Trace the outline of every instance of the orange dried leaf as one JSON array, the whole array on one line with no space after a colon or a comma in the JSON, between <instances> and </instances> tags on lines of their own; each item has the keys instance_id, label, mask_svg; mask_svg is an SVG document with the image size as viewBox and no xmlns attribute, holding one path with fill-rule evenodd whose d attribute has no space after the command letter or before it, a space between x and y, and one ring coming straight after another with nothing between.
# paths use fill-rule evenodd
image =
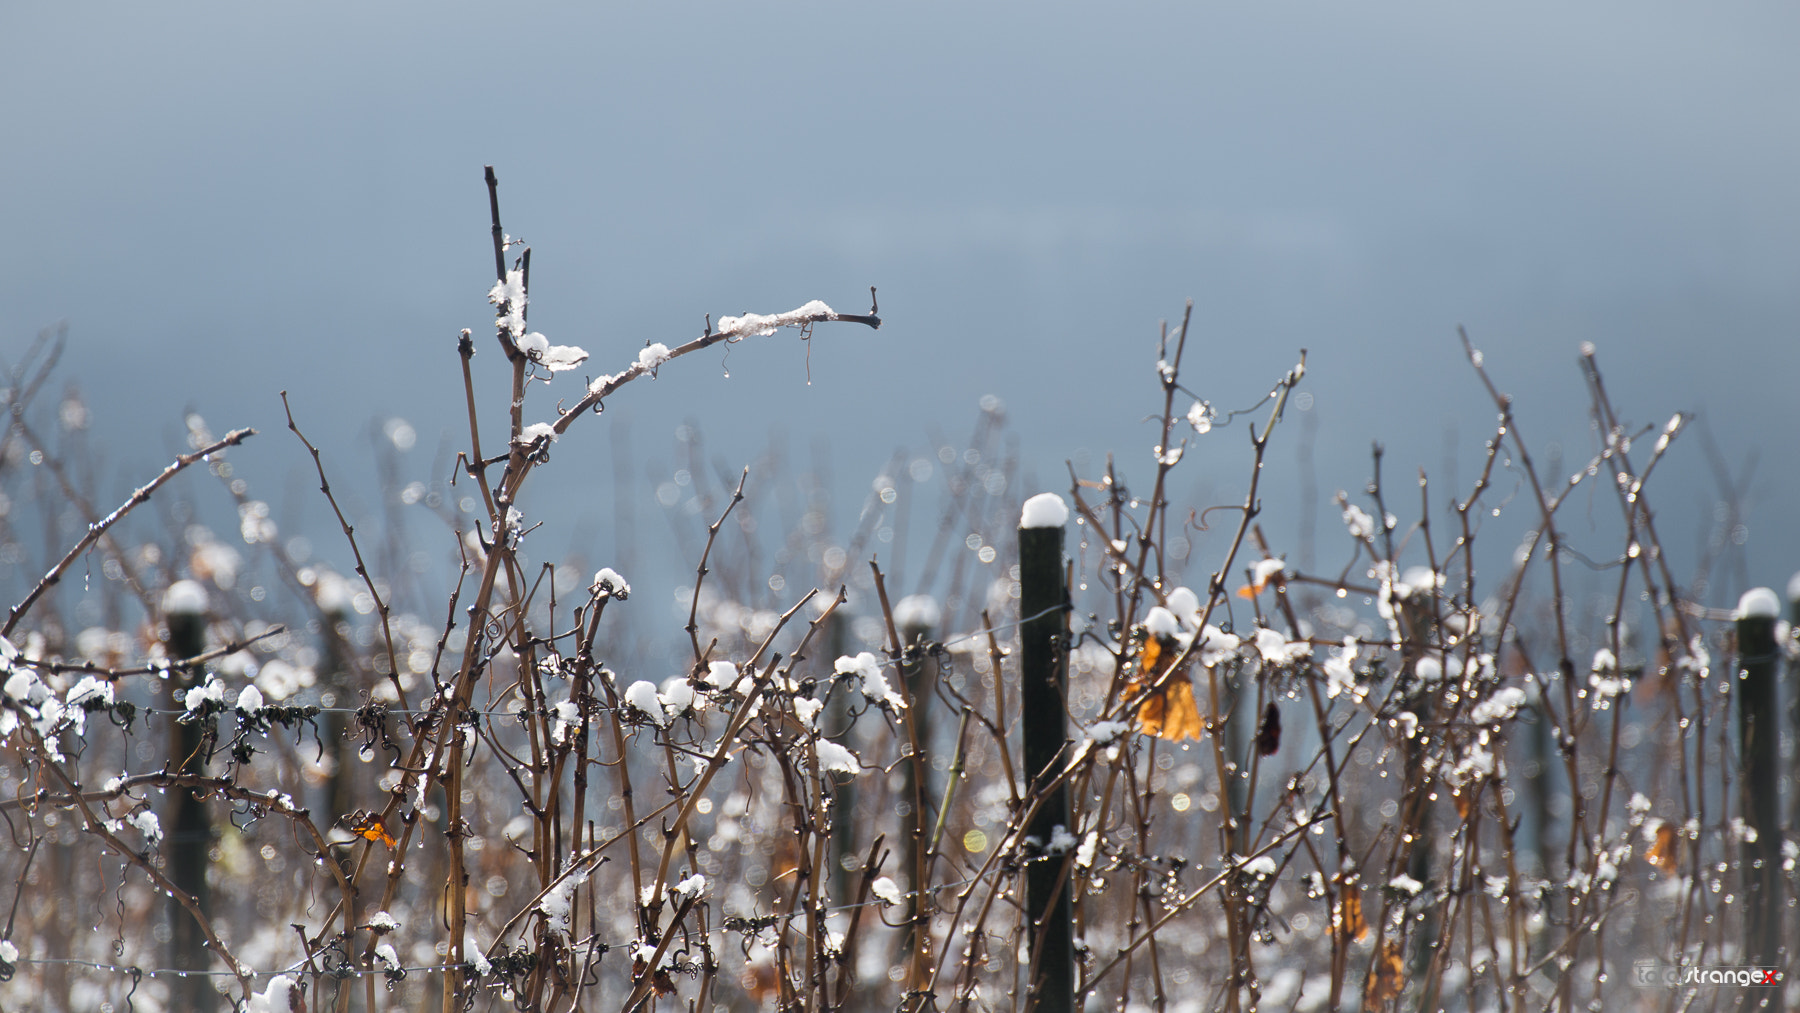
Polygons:
<instances>
[{"instance_id":1,"label":"orange dried leaf","mask_svg":"<svg viewBox=\"0 0 1800 1013\"><path fill-rule=\"evenodd\" d=\"M1155 674L1159 663L1164 652L1159 638L1154 635L1148 635L1145 639L1138 662L1139 671L1147 676Z\"/></svg>"},{"instance_id":2,"label":"orange dried leaf","mask_svg":"<svg viewBox=\"0 0 1800 1013\"><path fill-rule=\"evenodd\" d=\"M1139 704L1137 715L1140 732L1171 741L1201 738L1204 728L1194 697L1192 684L1184 673L1176 672L1168 681L1164 688ZM1128 699L1163 677L1167 669L1179 655L1172 640L1166 641L1153 634L1145 637L1137 663L1138 675L1126 687L1125 694Z\"/></svg>"},{"instance_id":3,"label":"orange dried leaf","mask_svg":"<svg viewBox=\"0 0 1800 1013\"><path fill-rule=\"evenodd\" d=\"M1469 818L1474 805L1478 789L1474 786L1465 786L1464 788L1454 790L1453 794L1455 805L1459 818L1466 822Z\"/></svg>"},{"instance_id":4,"label":"orange dried leaf","mask_svg":"<svg viewBox=\"0 0 1800 1013\"><path fill-rule=\"evenodd\" d=\"M1262 593L1273 579L1282 574L1282 564L1280 559L1263 559L1252 569L1252 582L1237 591L1239 596L1248 599L1253 599Z\"/></svg>"},{"instance_id":5,"label":"orange dried leaf","mask_svg":"<svg viewBox=\"0 0 1800 1013\"><path fill-rule=\"evenodd\" d=\"M1404 965L1399 940L1389 939L1384 941L1369 975L1365 997L1365 1008L1379 1005L1399 998L1404 988Z\"/></svg>"},{"instance_id":6,"label":"orange dried leaf","mask_svg":"<svg viewBox=\"0 0 1800 1013\"><path fill-rule=\"evenodd\" d=\"M779 994L780 979L774 963L770 960L753 962L746 965L740 978L740 983L746 992L757 999L759 1003L765 1003Z\"/></svg>"},{"instance_id":7,"label":"orange dried leaf","mask_svg":"<svg viewBox=\"0 0 1800 1013\"><path fill-rule=\"evenodd\" d=\"M1334 927L1345 941L1361 941L1368 935L1369 929L1362 913L1360 890L1352 886L1344 889L1333 917Z\"/></svg>"},{"instance_id":8,"label":"orange dried leaf","mask_svg":"<svg viewBox=\"0 0 1800 1013\"><path fill-rule=\"evenodd\" d=\"M676 986L666 967L658 967L650 977L651 986L656 996L662 996L674 994L676 990ZM640 957L633 957L632 976L634 982L641 982L648 968L646 962Z\"/></svg>"},{"instance_id":9,"label":"orange dried leaf","mask_svg":"<svg viewBox=\"0 0 1800 1013\"><path fill-rule=\"evenodd\" d=\"M1148 698L1139 706L1138 718L1141 731L1169 741L1198 740L1203 736L1204 728L1194 696L1192 684L1184 675L1177 675L1162 692Z\"/></svg>"},{"instance_id":10,"label":"orange dried leaf","mask_svg":"<svg viewBox=\"0 0 1800 1013\"><path fill-rule=\"evenodd\" d=\"M652 976L652 984L654 992L659 996L675 995L676 991L676 985L667 968L658 968Z\"/></svg>"},{"instance_id":11,"label":"orange dried leaf","mask_svg":"<svg viewBox=\"0 0 1800 1013\"><path fill-rule=\"evenodd\" d=\"M352 832L370 841L378 841L391 848L396 847L398 842L386 829L380 817L376 815L371 814L355 822L351 827Z\"/></svg>"},{"instance_id":12,"label":"orange dried leaf","mask_svg":"<svg viewBox=\"0 0 1800 1013\"><path fill-rule=\"evenodd\" d=\"M1675 827L1667 822L1657 826L1654 843L1646 854L1646 860L1667 875L1674 875L1677 870L1678 860L1677 856L1679 840Z\"/></svg>"},{"instance_id":13,"label":"orange dried leaf","mask_svg":"<svg viewBox=\"0 0 1800 1013\"><path fill-rule=\"evenodd\" d=\"M772 879L778 881L795 874L799 871L803 857L796 837L787 834L777 846L776 851L771 860Z\"/></svg>"}]
</instances>

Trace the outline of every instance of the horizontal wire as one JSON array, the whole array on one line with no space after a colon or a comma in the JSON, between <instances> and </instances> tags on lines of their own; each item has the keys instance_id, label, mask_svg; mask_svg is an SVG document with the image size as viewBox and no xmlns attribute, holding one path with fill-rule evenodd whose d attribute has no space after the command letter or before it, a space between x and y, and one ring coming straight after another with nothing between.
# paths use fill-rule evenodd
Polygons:
<instances>
[{"instance_id":1,"label":"horizontal wire","mask_svg":"<svg viewBox=\"0 0 1800 1013\"><path fill-rule=\"evenodd\" d=\"M997 633L1007 630L1019 628L1027 623L1051 614L1068 610L1069 606L1060 604L1048 607L1033 615L986 629L958 635L942 642L944 647L987 636L989 632Z\"/></svg>"},{"instance_id":2,"label":"horizontal wire","mask_svg":"<svg viewBox=\"0 0 1800 1013\"><path fill-rule=\"evenodd\" d=\"M145 968L133 965L121 965L91 961L77 958L21 958L13 963L15 967L31 964L38 965L75 965L141 977L199 977L204 976L237 978L239 973L228 970L207 970L160 968ZM271 977L283 974L306 973L321 977L354 977L392 973L397 970L404 973L445 971L470 965L446 965L406 967L385 970L346 968L341 971L305 971L303 965L279 971L245 971L241 976L249 978Z\"/></svg>"},{"instance_id":3,"label":"horizontal wire","mask_svg":"<svg viewBox=\"0 0 1800 1013\"><path fill-rule=\"evenodd\" d=\"M238 973L230 970L153 968L99 962L76 958L21 958L12 962L15 967L27 965L75 965L141 977L188 977L192 976L239 977ZM284 974L304 974L324 978L342 978L389 974L397 971L407 973L426 973L468 968L476 962L468 961L459 965L454 964L378 969L348 967L326 970L307 970L303 963L278 971L244 971L242 977L261 978ZM921 897L925 894L960 888L978 882L974 877L960 881L936 884L923 890L907 891L899 895L902 900ZM877 899L864 902L830 906L818 909L822 914L875 906L888 906L886 901ZM788 916L790 920L801 917L799 913Z\"/></svg>"},{"instance_id":4,"label":"horizontal wire","mask_svg":"<svg viewBox=\"0 0 1800 1013\"><path fill-rule=\"evenodd\" d=\"M1033 615L991 628L991 632L998 633L1020 627L1026 623L1049 614L1066 610L1066 606L1056 604ZM990 630L981 630L957 635L938 644L945 647L986 637ZM485 709L471 712L484 716L512 717L532 712L527 708L514 709ZM184 715L192 712L187 709L139 707L137 713L155 715ZM367 707L317 707L315 714L359 714ZM429 709L405 709L391 708L384 711L391 715L417 716L438 713ZM878 664L896 667L904 663L903 659L883 657ZM598 712L605 713L620 709L601 706Z\"/></svg>"}]
</instances>

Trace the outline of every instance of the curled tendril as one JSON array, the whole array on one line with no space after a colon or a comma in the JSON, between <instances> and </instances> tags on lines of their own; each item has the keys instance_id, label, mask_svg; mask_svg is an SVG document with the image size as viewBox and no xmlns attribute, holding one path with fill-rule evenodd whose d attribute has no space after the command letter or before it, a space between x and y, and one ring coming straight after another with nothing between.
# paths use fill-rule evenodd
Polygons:
<instances>
[{"instance_id":1,"label":"curled tendril","mask_svg":"<svg viewBox=\"0 0 1800 1013\"><path fill-rule=\"evenodd\" d=\"M254 824L267 816L267 807L244 799L240 799L234 802L229 818L234 827L243 832L248 832ZM238 820L239 815L246 817L244 822L240 824Z\"/></svg>"}]
</instances>

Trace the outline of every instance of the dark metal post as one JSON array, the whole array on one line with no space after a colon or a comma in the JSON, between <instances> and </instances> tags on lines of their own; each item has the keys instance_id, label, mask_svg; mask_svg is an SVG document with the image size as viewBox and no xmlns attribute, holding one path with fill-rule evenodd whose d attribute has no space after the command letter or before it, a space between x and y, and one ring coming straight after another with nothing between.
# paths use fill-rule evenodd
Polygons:
<instances>
[{"instance_id":1,"label":"dark metal post","mask_svg":"<svg viewBox=\"0 0 1800 1013\"><path fill-rule=\"evenodd\" d=\"M171 792L173 813L166 842L169 877L175 887L193 897L199 910L210 917L212 905L207 875L213 834L204 804L192 789L175 789ZM171 1008L210 1013L217 1008L218 995L208 974L213 960L199 924L181 903L169 900L171 967L203 973L179 977L172 983ZM207 613L204 588L192 581L184 581L171 588L164 600L169 655L179 660L204 653ZM200 722L177 723L171 736L169 770L179 774L205 774L204 729ZM173 669L168 683L173 711L185 708L185 691L205 681L203 667Z\"/></svg>"},{"instance_id":2,"label":"dark metal post","mask_svg":"<svg viewBox=\"0 0 1800 1013\"><path fill-rule=\"evenodd\" d=\"M1789 762L1787 783L1790 788L1788 822L1789 829L1800 829L1800 693L1790 689L1785 709L1788 722L1789 748L1788 752ZM1796 573L1790 580L1787 587L1789 603L1789 622L1795 629L1800 629L1800 573ZM1790 678L1800 675L1800 671L1790 672Z\"/></svg>"},{"instance_id":3,"label":"dark metal post","mask_svg":"<svg viewBox=\"0 0 1800 1013\"><path fill-rule=\"evenodd\" d=\"M1741 758L1741 814L1754 833L1740 845L1740 881L1745 923L1745 958L1750 965L1765 967L1782 967L1781 922L1785 904L1781 865L1780 734L1778 675L1781 660L1774 632L1780 612L1780 601L1771 589L1757 588L1741 598L1736 624L1738 656L1736 689Z\"/></svg>"},{"instance_id":4,"label":"dark metal post","mask_svg":"<svg viewBox=\"0 0 1800 1013\"><path fill-rule=\"evenodd\" d=\"M1032 787L1027 803L1041 803L1027 833L1047 844L1059 826L1072 835L1068 784L1049 786L1067 758L1067 688L1068 604L1063 557L1067 510L1060 498L1048 493L1028 501L1019 534L1022 633L1020 701L1023 731L1024 769ZM1027 869L1027 906L1031 961L1035 968L1025 1009L1039 1013L1072 1013L1074 982L1070 893L1067 871L1072 855L1032 860Z\"/></svg>"},{"instance_id":5,"label":"dark metal post","mask_svg":"<svg viewBox=\"0 0 1800 1013\"><path fill-rule=\"evenodd\" d=\"M930 932L923 900L927 884L926 836L930 818L927 808L933 796L930 783L929 760L931 745L933 674L931 662L921 649L931 636L932 623L926 621L936 607L921 609L917 597L906 598L894 609L904 654L900 666L918 750L899 765L903 783L900 792L906 815L900 864L914 886L907 894L906 931L899 936L901 960L914 966L912 989L922 989L926 983L919 979L927 969L920 952L921 933Z\"/></svg>"}]
</instances>

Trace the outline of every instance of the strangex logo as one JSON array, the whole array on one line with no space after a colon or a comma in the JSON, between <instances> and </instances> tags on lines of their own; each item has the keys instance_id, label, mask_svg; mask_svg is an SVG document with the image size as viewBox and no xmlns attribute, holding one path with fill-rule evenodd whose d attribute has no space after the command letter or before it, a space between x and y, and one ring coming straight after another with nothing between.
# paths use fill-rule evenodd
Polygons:
<instances>
[{"instance_id":1,"label":"strangex logo","mask_svg":"<svg viewBox=\"0 0 1800 1013\"><path fill-rule=\"evenodd\" d=\"M1680 967L1649 960L1635 963L1635 984L1644 987L1688 987L1711 986L1772 987L1782 984L1785 978L1784 971L1774 967L1715 965Z\"/></svg>"}]
</instances>

